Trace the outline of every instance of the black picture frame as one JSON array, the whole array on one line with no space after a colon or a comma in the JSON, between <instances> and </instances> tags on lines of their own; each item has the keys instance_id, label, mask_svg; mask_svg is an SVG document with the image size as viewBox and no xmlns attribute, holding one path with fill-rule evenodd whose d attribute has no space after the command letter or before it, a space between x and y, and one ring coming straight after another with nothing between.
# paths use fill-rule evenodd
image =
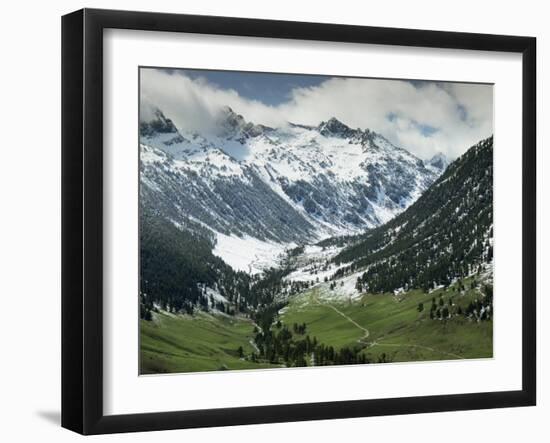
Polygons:
<instances>
[{"instance_id":1,"label":"black picture frame","mask_svg":"<svg viewBox=\"0 0 550 443\"><path fill-rule=\"evenodd\" d=\"M62 426L83 434L96 434L311 420L525 406L536 405L536 38L525 37L310 23L158 13L83 9L64 16L62 20ZM324 41L521 53L523 73L522 121L523 195L522 272L522 389L514 391L493 392L299 404L289 404L122 415L103 415L103 301L102 296L103 270L103 146L103 31L108 28Z\"/></svg>"}]
</instances>

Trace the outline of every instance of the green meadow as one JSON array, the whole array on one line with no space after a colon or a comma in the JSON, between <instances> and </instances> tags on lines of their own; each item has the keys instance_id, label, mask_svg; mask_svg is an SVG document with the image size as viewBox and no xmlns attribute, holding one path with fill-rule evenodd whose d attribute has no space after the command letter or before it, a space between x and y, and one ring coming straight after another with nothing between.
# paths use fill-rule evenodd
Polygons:
<instances>
[{"instance_id":1,"label":"green meadow","mask_svg":"<svg viewBox=\"0 0 550 443\"><path fill-rule=\"evenodd\" d=\"M477 321L458 314L446 319L430 319L430 308L434 299L439 307L440 299L455 314L459 306L464 310L469 303L481 297L479 289L470 287L465 279L467 290L459 291L453 286L428 293L416 290L397 296L393 294L365 294L351 301L347 301L329 296L328 285L319 285L293 298L276 319L287 325L291 331L294 324L306 324L306 334L327 346L332 346L336 349L359 346L370 362L392 362L427 361L492 357L493 341L492 320ZM250 356L257 351L253 341L255 325L247 318L199 312L194 315L177 315L164 312L154 313L152 321L140 320L140 370L141 374L273 368L283 366L260 361L251 361ZM423 309L419 311L419 304L423 304Z\"/></svg>"},{"instance_id":2,"label":"green meadow","mask_svg":"<svg viewBox=\"0 0 550 443\"><path fill-rule=\"evenodd\" d=\"M248 361L239 357L238 349L242 346L244 355L248 355L253 352L254 348L251 343L254 325L250 320L222 315L213 315L201 312L193 316L185 315L176 315L163 312L153 314L153 321L140 320L140 374L230 370L275 367L266 363Z\"/></svg>"},{"instance_id":3,"label":"green meadow","mask_svg":"<svg viewBox=\"0 0 550 443\"><path fill-rule=\"evenodd\" d=\"M331 300L326 294L327 288L315 288L293 300L280 316L281 321L290 326L294 323L307 323L307 334L317 338L319 342L338 348L357 345L364 347L364 352L371 361L376 361L385 353L385 361L397 362L410 361L441 360L468 358L492 358L492 321L477 321L458 316L443 320L430 318L430 307L434 298L437 304L441 295L446 304L452 296L453 310L460 306L464 309L469 302L481 297L480 293L475 289L459 292L450 288L437 290L428 294L416 290L397 296L390 294L365 294L360 299L346 302ZM423 304L423 310L419 312L419 303Z\"/></svg>"}]
</instances>

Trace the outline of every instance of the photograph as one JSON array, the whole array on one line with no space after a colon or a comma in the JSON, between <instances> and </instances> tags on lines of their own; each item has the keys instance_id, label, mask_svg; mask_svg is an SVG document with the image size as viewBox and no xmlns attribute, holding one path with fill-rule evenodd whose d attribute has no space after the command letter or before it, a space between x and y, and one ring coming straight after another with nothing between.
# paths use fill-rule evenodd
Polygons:
<instances>
[{"instance_id":1,"label":"photograph","mask_svg":"<svg viewBox=\"0 0 550 443\"><path fill-rule=\"evenodd\" d=\"M139 122L140 374L149 374L492 358L493 349L493 85L465 83L151 67L139 67Z\"/></svg>"}]
</instances>

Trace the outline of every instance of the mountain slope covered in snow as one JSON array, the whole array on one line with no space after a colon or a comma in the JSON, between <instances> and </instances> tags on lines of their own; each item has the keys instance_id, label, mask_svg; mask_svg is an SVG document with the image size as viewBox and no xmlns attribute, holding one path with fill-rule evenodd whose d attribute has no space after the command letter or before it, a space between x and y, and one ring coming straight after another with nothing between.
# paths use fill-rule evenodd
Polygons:
<instances>
[{"instance_id":1,"label":"mountain slope covered in snow","mask_svg":"<svg viewBox=\"0 0 550 443\"><path fill-rule=\"evenodd\" d=\"M338 269L336 277L360 271L358 285L370 292L385 292L400 289L420 288L428 290L441 285L446 286L456 279L463 278L478 272L491 272L493 232L493 138L491 137L471 147L466 153L449 165L444 174L408 209L385 225L367 232L358 242L340 252L334 259L335 264L349 264Z\"/></svg>"},{"instance_id":2,"label":"mountain slope covered in snow","mask_svg":"<svg viewBox=\"0 0 550 443\"><path fill-rule=\"evenodd\" d=\"M352 129L334 118L315 126L289 124L277 129L248 122L229 108L224 108L216 118L215 132L210 134L189 133L179 129L158 109L153 121L140 123L141 198L144 205L154 209L165 218L182 227L197 222L216 233L242 238L250 237L261 241L284 244L301 244L337 235L358 233L386 222L401 212L417 199L438 176L438 172L407 151L393 145L382 136L369 130Z\"/></svg>"},{"instance_id":3,"label":"mountain slope covered in snow","mask_svg":"<svg viewBox=\"0 0 550 443\"><path fill-rule=\"evenodd\" d=\"M426 167L439 174L441 174L448 166L450 162L448 158L442 152L435 154L432 158L425 162Z\"/></svg>"}]
</instances>

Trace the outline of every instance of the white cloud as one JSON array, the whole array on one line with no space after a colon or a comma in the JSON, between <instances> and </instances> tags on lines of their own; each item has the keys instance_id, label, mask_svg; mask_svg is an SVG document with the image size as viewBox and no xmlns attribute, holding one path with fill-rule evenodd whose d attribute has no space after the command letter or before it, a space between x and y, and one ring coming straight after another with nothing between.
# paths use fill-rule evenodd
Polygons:
<instances>
[{"instance_id":1,"label":"white cloud","mask_svg":"<svg viewBox=\"0 0 550 443\"><path fill-rule=\"evenodd\" d=\"M144 69L141 73L141 119L148 120L151 107L157 106L182 129L205 131L211 130L217 111L223 106L229 106L252 122L278 127L288 121L298 123L315 125L334 116L353 128L368 128L380 133L396 144L423 158L429 158L439 151L454 159L476 142L493 134L493 87L488 85L425 82L414 85L407 81L344 78L332 78L314 87L293 89L289 101L277 106L269 106L259 101L242 97L235 90L221 89L203 79L191 79L182 75L174 75L160 70Z\"/></svg>"}]
</instances>

